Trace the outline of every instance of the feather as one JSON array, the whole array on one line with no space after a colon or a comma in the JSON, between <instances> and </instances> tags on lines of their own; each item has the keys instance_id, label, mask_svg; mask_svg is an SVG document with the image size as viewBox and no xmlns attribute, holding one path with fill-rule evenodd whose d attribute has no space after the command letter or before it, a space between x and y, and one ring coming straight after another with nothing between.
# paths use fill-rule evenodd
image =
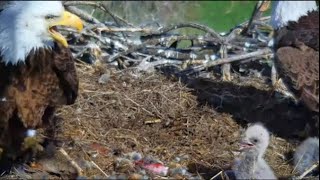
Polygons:
<instances>
[{"instance_id":1,"label":"feather","mask_svg":"<svg viewBox=\"0 0 320 180\"><path fill-rule=\"evenodd\" d=\"M241 157L236 159L232 168L236 179L277 179L273 171L268 164L263 158L263 156L268 146L270 137L268 130L260 123L256 123L248 127L243 136L241 143L241 148L242 154L241 152Z\"/></svg>"},{"instance_id":2,"label":"feather","mask_svg":"<svg viewBox=\"0 0 320 180\"><path fill-rule=\"evenodd\" d=\"M78 93L78 79L75 66L74 59L69 49L65 48L56 43L53 49L47 49L41 48L30 53L27 57L25 63L20 63L16 66L12 65L7 65L0 60L0 76L5 78L0 78L0 97L5 97L6 101L0 102L0 147L5 147L19 149L21 143L28 129L47 128L54 116L55 109L60 106L74 103Z\"/></svg>"},{"instance_id":3,"label":"feather","mask_svg":"<svg viewBox=\"0 0 320 180\"><path fill-rule=\"evenodd\" d=\"M274 38L275 42L275 58L274 63L279 76L283 81L287 87L293 94L299 100L312 111L319 113L319 38L319 15L318 10L309 11L310 7L312 10L314 5L312 5L310 1L311 6L307 8L290 9L274 10L274 12L283 12L278 16L285 16L282 14L291 15L286 11L298 11L302 15L295 21L288 21L285 26L276 29ZM300 3L293 1L291 2L284 2L292 5ZM272 16L276 16L278 14L272 14Z\"/></svg>"}]
</instances>

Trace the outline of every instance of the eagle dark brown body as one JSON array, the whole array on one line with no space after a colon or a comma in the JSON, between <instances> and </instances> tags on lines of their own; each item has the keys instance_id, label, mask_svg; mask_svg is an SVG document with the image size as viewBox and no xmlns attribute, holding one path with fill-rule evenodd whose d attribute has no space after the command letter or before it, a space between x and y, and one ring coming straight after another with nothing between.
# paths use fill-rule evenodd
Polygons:
<instances>
[{"instance_id":1,"label":"eagle dark brown body","mask_svg":"<svg viewBox=\"0 0 320 180\"><path fill-rule=\"evenodd\" d=\"M290 91L303 103L311 110L315 112L319 112L319 40L319 15L318 11L311 11L306 16L302 16L297 22L289 22L288 25L279 29L275 33L275 65L280 76Z\"/></svg>"},{"instance_id":2,"label":"eagle dark brown body","mask_svg":"<svg viewBox=\"0 0 320 180\"><path fill-rule=\"evenodd\" d=\"M0 102L0 148L3 142L8 146L15 144L18 146L16 140L25 137L25 130L28 128L41 128L51 123L49 122L53 117L56 107L63 105L73 104L74 103L78 93L78 80L73 57L69 49L63 47L57 44L56 43L54 49L39 49L30 53L23 64L23 61L17 65L6 65L2 62L0 56L0 98L2 99ZM11 143L7 141L13 141Z\"/></svg>"}]
</instances>

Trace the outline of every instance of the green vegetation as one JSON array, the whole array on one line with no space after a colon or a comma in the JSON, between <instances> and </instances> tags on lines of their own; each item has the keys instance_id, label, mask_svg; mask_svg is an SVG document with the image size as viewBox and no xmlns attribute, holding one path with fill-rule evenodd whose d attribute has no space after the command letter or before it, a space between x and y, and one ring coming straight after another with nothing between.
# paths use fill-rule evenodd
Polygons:
<instances>
[{"instance_id":1,"label":"green vegetation","mask_svg":"<svg viewBox=\"0 0 320 180\"><path fill-rule=\"evenodd\" d=\"M105 3L111 12L116 14L134 24L142 24L148 22L159 22L162 24L168 24L182 22L194 22L206 25L220 32L228 31L235 26L249 19L257 1L144 1L106 1ZM113 21L110 16L101 11L86 7L82 8L86 10L102 21Z\"/></svg>"},{"instance_id":2,"label":"green vegetation","mask_svg":"<svg viewBox=\"0 0 320 180\"><path fill-rule=\"evenodd\" d=\"M202 2L197 2L200 4L192 11L192 16L189 18L193 21L198 22L202 24L205 24L218 31L227 31L239 24L249 19L255 6L256 1L206 1Z\"/></svg>"}]
</instances>

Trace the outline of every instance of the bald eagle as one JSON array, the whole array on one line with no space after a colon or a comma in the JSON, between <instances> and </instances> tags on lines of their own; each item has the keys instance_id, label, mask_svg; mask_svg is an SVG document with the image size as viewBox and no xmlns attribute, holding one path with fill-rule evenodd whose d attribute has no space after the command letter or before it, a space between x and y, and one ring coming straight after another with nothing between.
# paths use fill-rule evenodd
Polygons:
<instances>
[{"instance_id":1,"label":"bald eagle","mask_svg":"<svg viewBox=\"0 0 320 180\"><path fill-rule=\"evenodd\" d=\"M41 128L48 123L54 114L56 107L73 104L77 98L78 90L78 80L73 57L66 40L57 30L56 26L68 26L81 31L83 27L82 21L75 15L64 10L62 3L58 1L11 1L4 4L1 2L0 17L0 151L6 148L20 147L21 143L20 139L24 137L27 129L34 129Z\"/></svg>"},{"instance_id":2,"label":"bald eagle","mask_svg":"<svg viewBox=\"0 0 320 180\"><path fill-rule=\"evenodd\" d=\"M317 5L315 1L278 1L273 4L272 10L271 23L275 30L274 41L275 60L274 61L277 72L287 87L298 100L299 100L312 111L318 113L319 111L319 33L319 14Z\"/></svg>"}]
</instances>

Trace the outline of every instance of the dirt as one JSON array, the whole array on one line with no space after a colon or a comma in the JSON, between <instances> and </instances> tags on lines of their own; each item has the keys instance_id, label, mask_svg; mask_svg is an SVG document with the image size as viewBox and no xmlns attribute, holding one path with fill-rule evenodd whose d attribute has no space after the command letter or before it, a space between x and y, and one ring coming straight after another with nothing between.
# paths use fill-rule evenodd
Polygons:
<instances>
[{"instance_id":1,"label":"dirt","mask_svg":"<svg viewBox=\"0 0 320 180\"><path fill-rule=\"evenodd\" d=\"M228 169L235 158L241 130L246 127L248 123L263 122L272 134L271 142L266 154L266 158L278 177L288 177L294 174L290 154L299 141L299 136L310 116L307 110L302 105L296 105L289 99L279 99L272 90L265 77L259 78L234 74L233 82L224 82L217 80L201 78L196 78L183 82L176 78L167 77L160 74L145 74L138 78L132 75L131 71L115 72L111 71L109 80L104 84L99 84L98 80L102 74L106 73L105 67L97 66L90 66L78 64L78 70L80 82L80 91L78 99L74 105L62 107L57 114L63 119L60 132L56 137L62 142L61 146L76 163L84 170L83 176L91 178L96 177L105 177L103 172L109 175L121 174L128 175L137 172L135 168L117 165L117 158L127 153L136 152L159 159L166 165L174 162L177 157L185 157L179 164L186 167L193 174L209 179L224 169ZM51 177L62 178L63 170L59 176L55 173L51 173ZM95 166L86 165L87 162L94 162Z\"/></svg>"}]
</instances>

